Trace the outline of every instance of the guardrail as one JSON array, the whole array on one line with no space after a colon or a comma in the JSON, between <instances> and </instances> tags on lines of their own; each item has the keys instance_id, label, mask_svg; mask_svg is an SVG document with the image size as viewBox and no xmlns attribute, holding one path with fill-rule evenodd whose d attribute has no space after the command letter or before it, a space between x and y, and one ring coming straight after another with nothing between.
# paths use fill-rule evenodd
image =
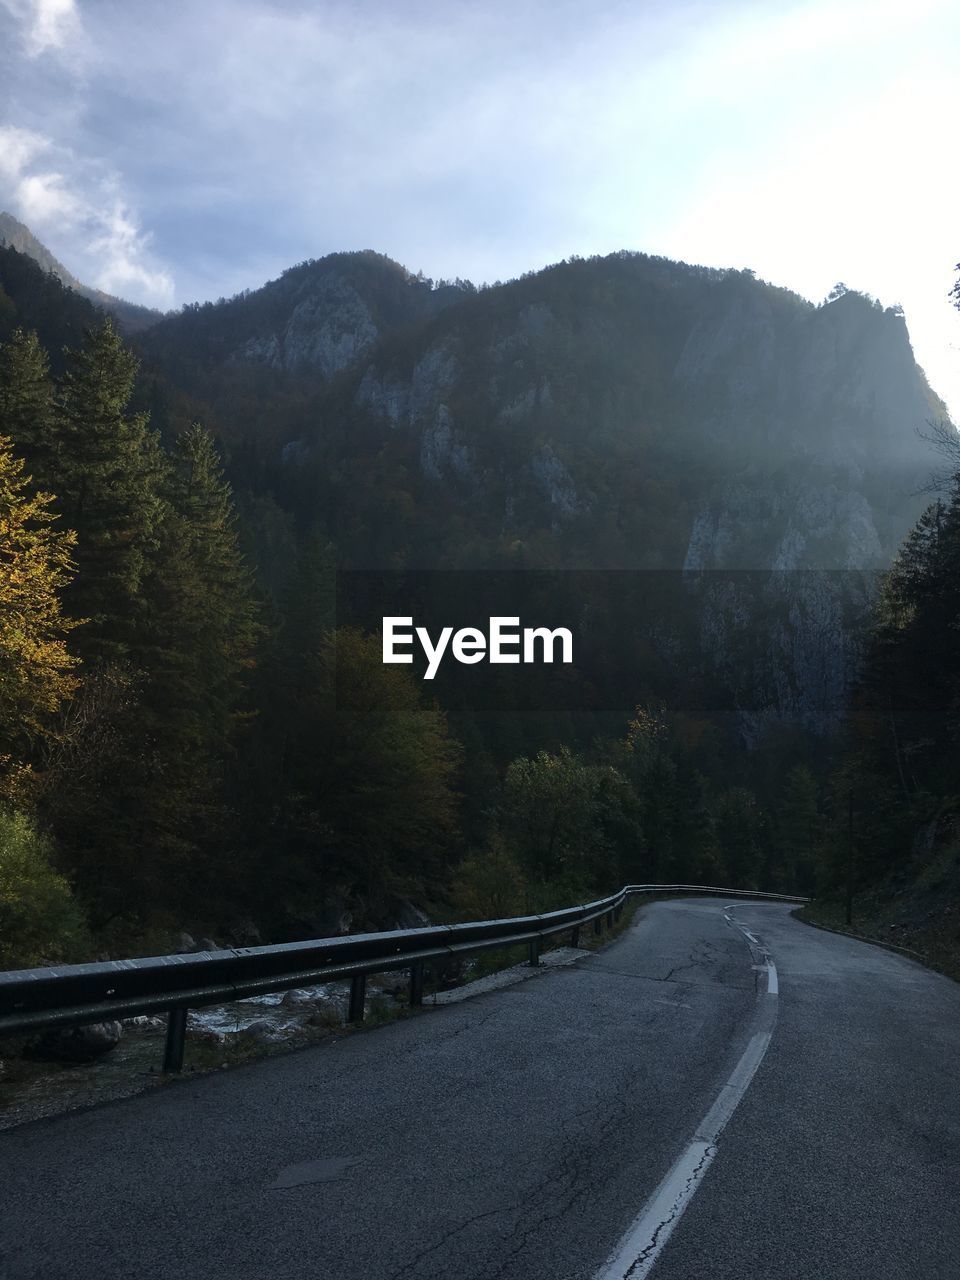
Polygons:
<instances>
[{"instance_id":1,"label":"guardrail","mask_svg":"<svg viewBox=\"0 0 960 1280\"><path fill-rule=\"evenodd\" d=\"M425 963L497 947L528 944L530 965L538 965L543 939L569 931L572 946L578 946L581 928L592 923L596 934L613 925L627 897L636 894L693 894L803 903L806 898L706 886L671 885L628 885L608 898L550 913L488 921L336 937L295 943L0 972L0 1036L165 1011L168 1017L162 1070L177 1073L183 1066L188 1009L349 977L351 984L347 1020L355 1024L363 1020L366 982L369 973L409 970L409 1004L422 1005Z\"/></svg>"}]
</instances>

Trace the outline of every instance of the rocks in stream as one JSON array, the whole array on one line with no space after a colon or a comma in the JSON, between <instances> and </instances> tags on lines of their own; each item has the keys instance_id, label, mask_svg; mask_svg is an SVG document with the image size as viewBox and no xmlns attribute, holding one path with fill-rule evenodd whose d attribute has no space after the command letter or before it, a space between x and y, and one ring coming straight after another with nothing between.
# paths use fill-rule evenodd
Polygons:
<instances>
[{"instance_id":1,"label":"rocks in stream","mask_svg":"<svg viewBox=\"0 0 960 1280\"><path fill-rule=\"evenodd\" d=\"M261 1018L250 1023L238 1033L252 1039L265 1040L272 1040L278 1038L278 1028L273 1022L266 1018Z\"/></svg>"},{"instance_id":2,"label":"rocks in stream","mask_svg":"<svg viewBox=\"0 0 960 1280\"><path fill-rule=\"evenodd\" d=\"M94 1061L115 1048L122 1038L123 1028L119 1021L110 1020L86 1025L48 1030L27 1044L23 1051L25 1057L39 1060L78 1063L86 1063Z\"/></svg>"},{"instance_id":3,"label":"rocks in stream","mask_svg":"<svg viewBox=\"0 0 960 1280\"><path fill-rule=\"evenodd\" d=\"M153 1015L138 1015L123 1019L123 1028L136 1029L143 1032L156 1033L164 1032L167 1024L165 1016Z\"/></svg>"},{"instance_id":4,"label":"rocks in stream","mask_svg":"<svg viewBox=\"0 0 960 1280\"><path fill-rule=\"evenodd\" d=\"M313 1003L315 998L311 992L307 990L294 988L285 992L280 1002L280 1006L285 1010L291 1010L296 1011Z\"/></svg>"}]
</instances>

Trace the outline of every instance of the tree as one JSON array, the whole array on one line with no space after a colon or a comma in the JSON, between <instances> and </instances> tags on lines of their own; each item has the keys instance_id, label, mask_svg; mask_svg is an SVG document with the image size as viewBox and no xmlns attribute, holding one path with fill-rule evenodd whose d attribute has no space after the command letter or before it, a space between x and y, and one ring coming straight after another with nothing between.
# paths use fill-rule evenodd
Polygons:
<instances>
[{"instance_id":1,"label":"tree","mask_svg":"<svg viewBox=\"0 0 960 1280\"><path fill-rule=\"evenodd\" d=\"M53 485L57 450L57 441L54 414L54 396L47 354L40 344L35 332L26 332L18 327L0 349L0 435L10 438L18 455L24 459L26 472L39 488L48 489Z\"/></svg>"},{"instance_id":2,"label":"tree","mask_svg":"<svg viewBox=\"0 0 960 1280\"><path fill-rule=\"evenodd\" d=\"M0 751L7 765L25 761L32 741L49 730L52 717L76 689L75 662L66 648L66 636L76 622L65 619L61 612L61 594L73 579L74 533L54 529L53 496L43 492L31 494L29 480L8 439L0 437Z\"/></svg>"},{"instance_id":3,"label":"tree","mask_svg":"<svg viewBox=\"0 0 960 1280\"><path fill-rule=\"evenodd\" d=\"M798 893L809 894L815 890L815 871L819 858L823 835L823 826L819 803L819 790L816 780L808 766L801 764L794 767L787 776L779 811L779 847L784 873L781 883L792 886Z\"/></svg>"},{"instance_id":4,"label":"tree","mask_svg":"<svg viewBox=\"0 0 960 1280\"><path fill-rule=\"evenodd\" d=\"M213 438L200 424L194 424L177 438L171 464L164 476L165 507L157 532L157 547L148 564L143 585L144 602L135 652L149 675L146 694L164 725L184 716L190 723L187 732L207 762L221 755L230 743L246 674L252 666L260 634L251 573L240 550L231 489L225 478Z\"/></svg>"},{"instance_id":5,"label":"tree","mask_svg":"<svg viewBox=\"0 0 960 1280\"><path fill-rule=\"evenodd\" d=\"M88 619L77 648L85 659L121 657L128 651L142 607L142 585L149 554L155 547L163 506L160 489L164 466L157 439L149 429L145 415L127 413L138 365L108 319L99 330L89 332L84 346L68 353L68 367L61 386L56 425L60 444L51 477L66 523L76 531L79 573L67 597L71 613Z\"/></svg>"},{"instance_id":6,"label":"tree","mask_svg":"<svg viewBox=\"0 0 960 1280\"><path fill-rule=\"evenodd\" d=\"M554 886L562 896L610 887L620 876L620 852L641 837L635 795L621 774L612 766L589 764L564 746L555 753L540 751L535 757L514 759L506 772L501 810L501 830L509 848L514 850L534 889L542 898L547 886Z\"/></svg>"},{"instance_id":7,"label":"tree","mask_svg":"<svg viewBox=\"0 0 960 1280\"><path fill-rule=\"evenodd\" d=\"M458 917L464 920L476 920L505 918L522 913L527 903L527 885L521 869L516 859L506 848L501 837L495 833L489 847L466 858L457 868L451 888L451 899Z\"/></svg>"},{"instance_id":8,"label":"tree","mask_svg":"<svg viewBox=\"0 0 960 1280\"><path fill-rule=\"evenodd\" d=\"M342 629L324 638L320 648L321 733L312 745L314 786L320 809L331 826L338 859L374 904L390 891L403 893L444 878L452 839L456 831L456 777L460 756L459 746L449 737L444 714L436 707L422 702L418 685L406 671L383 665L380 638L367 636L354 629Z\"/></svg>"},{"instance_id":9,"label":"tree","mask_svg":"<svg viewBox=\"0 0 960 1280\"><path fill-rule=\"evenodd\" d=\"M144 416L128 413L137 364L108 322L71 355L60 398L59 425L64 443L58 455L62 507L76 523L79 575L68 596L72 609L89 613L78 648L84 660L84 687L75 713L64 722L62 747L51 755L44 807L96 927L119 917L131 922L210 909L210 886L232 836L222 788L224 759L233 748L244 684L258 635L250 576L239 549L230 493L211 437L197 424L185 431L168 459Z\"/></svg>"},{"instance_id":10,"label":"tree","mask_svg":"<svg viewBox=\"0 0 960 1280\"><path fill-rule=\"evenodd\" d=\"M761 857L761 831L762 817L753 794L745 788L731 788L721 795L717 809L716 830L721 864L726 882L731 888L742 889L755 888Z\"/></svg>"},{"instance_id":11,"label":"tree","mask_svg":"<svg viewBox=\"0 0 960 1280\"><path fill-rule=\"evenodd\" d=\"M422 700L421 685L404 668L383 665L380 639L351 628L313 632L324 613L324 588L319 583L313 600L304 600L304 612L283 637L276 689L282 700L282 731L274 709L267 709L266 724L258 725L256 745L263 747L274 784L266 806L272 822L259 830L261 846L256 883L269 882L276 927L291 930L309 929L327 903L338 897L361 907L372 921L383 918L393 897L412 897L427 902L445 890L457 838L459 745L450 736L443 712Z\"/></svg>"},{"instance_id":12,"label":"tree","mask_svg":"<svg viewBox=\"0 0 960 1280\"><path fill-rule=\"evenodd\" d=\"M87 940L85 921L66 880L54 870L51 846L37 834L25 815L0 811L0 969L24 968L80 958Z\"/></svg>"},{"instance_id":13,"label":"tree","mask_svg":"<svg viewBox=\"0 0 960 1280\"><path fill-rule=\"evenodd\" d=\"M877 600L860 683L855 693L850 717L851 757L847 764L847 791L870 796L870 806L857 805L858 865L860 877L876 879L910 856L913 837L922 824L936 823L946 808L955 804L957 770L960 765L960 647L956 641L960 627L960 473L946 498L930 505L907 536L890 571L885 575ZM843 860L844 839L832 841L838 859ZM838 805L838 826L845 820Z\"/></svg>"}]
</instances>

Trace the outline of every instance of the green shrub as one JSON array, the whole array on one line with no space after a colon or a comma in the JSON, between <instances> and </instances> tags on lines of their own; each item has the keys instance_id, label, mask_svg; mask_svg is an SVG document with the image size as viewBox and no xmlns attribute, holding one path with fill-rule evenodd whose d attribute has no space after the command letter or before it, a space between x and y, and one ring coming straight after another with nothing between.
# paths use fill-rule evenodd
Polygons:
<instances>
[{"instance_id":1,"label":"green shrub","mask_svg":"<svg viewBox=\"0 0 960 1280\"><path fill-rule=\"evenodd\" d=\"M77 958L83 951L87 938L85 921L66 880L53 869L49 844L36 832L24 814L0 812L0 969L23 968Z\"/></svg>"},{"instance_id":2,"label":"green shrub","mask_svg":"<svg viewBox=\"0 0 960 1280\"><path fill-rule=\"evenodd\" d=\"M465 921L503 918L523 914L526 906L526 882L519 864L498 835L494 835L487 850L474 854L463 861L457 869L451 888L451 899L457 918Z\"/></svg>"}]
</instances>

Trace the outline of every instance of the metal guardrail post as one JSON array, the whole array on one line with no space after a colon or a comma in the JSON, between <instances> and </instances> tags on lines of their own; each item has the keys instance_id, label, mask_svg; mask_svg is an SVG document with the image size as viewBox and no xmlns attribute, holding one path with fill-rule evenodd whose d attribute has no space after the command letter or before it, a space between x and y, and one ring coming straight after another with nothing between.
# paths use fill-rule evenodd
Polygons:
<instances>
[{"instance_id":1,"label":"metal guardrail post","mask_svg":"<svg viewBox=\"0 0 960 1280\"><path fill-rule=\"evenodd\" d=\"M602 916L598 916L594 918L593 925L593 929L594 935L599 937L602 933Z\"/></svg>"},{"instance_id":2,"label":"metal guardrail post","mask_svg":"<svg viewBox=\"0 0 960 1280\"><path fill-rule=\"evenodd\" d=\"M365 993L366 987L366 973L357 973L352 976L349 1002L348 1019L349 1023L361 1023L364 1019Z\"/></svg>"},{"instance_id":3,"label":"metal guardrail post","mask_svg":"<svg viewBox=\"0 0 960 1280\"><path fill-rule=\"evenodd\" d=\"M187 1007L173 1007L168 1012L166 1036L162 1070L166 1073L178 1073L182 1071L184 1061L187 1020Z\"/></svg>"},{"instance_id":4,"label":"metal guardrail post","mask_svg":"<svg viewBox=\"0 0 960 1280\"><path fill-rule=\"evenodd\" d=\"M423 1005L424 972L424 962L420 960L413 963L410 970L409 1005L414 1008Z\"/></svg>"},{"instance_id":5,"label":"metal guardrail post","mask_svg":"<svg viewBox=\"0 0 960 1280\"><path fill-rule=\"evenodd\" d=\"M579 924L572 929L570 943L571 948L579 948L580 932L580 926Z\"/></svg>"},{"instance_id":6,"label":"metal guardrail post","mask_svg":"<svg viewBox=\"0 0 960 1280\"><path fill-rule=\"evenodd\" d=\"M539 936L531 939L529 946L529 965L532 967L538 967L540 963L540 958L541 940Z\"/></svg>"},{"instance_id":7,"label":"metal guardrail post","mask_svg":"<svg viewBox=\"0 0 960 1280\"><path fill-rule=\"evenodd\" d=\"M612 930L615 920L615 912L616 911L612 910L607 913L606 922L607 920L607 927Z\"/></svg>"}]
</instances>

